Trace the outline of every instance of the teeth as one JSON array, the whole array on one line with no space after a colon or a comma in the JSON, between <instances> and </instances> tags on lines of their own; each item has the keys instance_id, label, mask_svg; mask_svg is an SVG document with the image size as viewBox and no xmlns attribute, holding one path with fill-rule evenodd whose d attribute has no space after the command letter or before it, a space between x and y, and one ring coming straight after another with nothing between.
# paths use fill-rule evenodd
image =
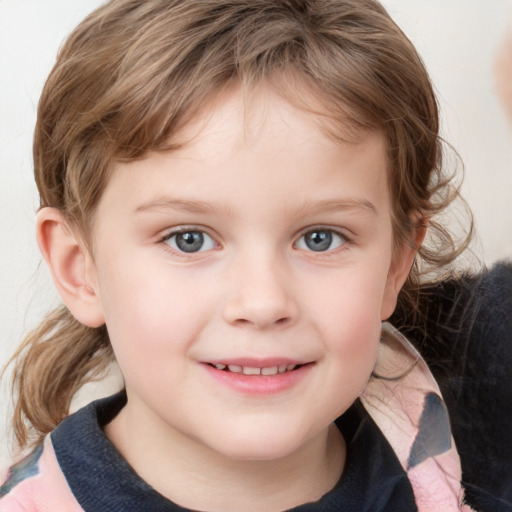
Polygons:
<instances>
[{"instance_id":1,"label":"teeth","mask_svg":"<svg viewBox=\"0 0 512 512\"><path fill-rule=\"evenodd\" d=\"M294 364L270 367L261 368L257 367L252 367L236 365L227 365L219 363L214 365L216 369L221 370L226 370L235 373L242 373L249 376L254 375L259 375L270 376L280 374L291 371L297 368L298 365Z\"/></svg>"},{"instance_id":2,"label":"teeth","mask_svg":"<svg viewBox=\"0 0 512 512\"><path fill-rule=\"evenodd\" d=\"M244 367L243 368L243 374L248 375L259 375L261 374L261 370L260 368Z\"/></svg>"}]
</instances>

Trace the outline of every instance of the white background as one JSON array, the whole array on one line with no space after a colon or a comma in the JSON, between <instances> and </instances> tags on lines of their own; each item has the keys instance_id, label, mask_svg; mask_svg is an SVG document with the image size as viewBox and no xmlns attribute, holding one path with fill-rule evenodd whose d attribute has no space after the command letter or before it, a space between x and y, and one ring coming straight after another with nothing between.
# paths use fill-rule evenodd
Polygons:
<instances>
[{"instance_id":1,"label":"white background","mask_svg":"<svg viewBox=\"0 0 512 512\"><path fill-rule=\"evenodd\" d=\"M466 167L465 195L475 213L479 235L474 248L487 264L512 255L512 134L496 97L493 74L494 59L498 48L503 41L511 20L512 0L384 0L384 4L422 54L438 92L443 119L444 136L459 150ZM38 201L32 177L31 140L38 97L62 40L84 15L101 3L97 0L0 0L0 225L2 231L0 257L0 366L5 363L26 330L35 324L57 301L45 268L41 265L34 238L34 216ZM0 385L0 466L5 465L8 455L8 437L1 434L9 416L8 379L4 378Z\"/></svg>"}]
</instances>

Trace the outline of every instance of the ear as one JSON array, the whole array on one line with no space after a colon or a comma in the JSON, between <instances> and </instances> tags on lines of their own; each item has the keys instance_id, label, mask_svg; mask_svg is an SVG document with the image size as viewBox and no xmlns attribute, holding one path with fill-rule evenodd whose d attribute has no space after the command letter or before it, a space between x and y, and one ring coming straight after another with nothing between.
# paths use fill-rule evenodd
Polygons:
<instances>
[{"instance_id":1,"label":"ear","mask_svg":"<svg viewBox=\"0 0 512 512\"><path fill-rule=\"evenodd\" d=\"M104 324L104 318L99 297L97 293L96 274L93 260L83 244L70 227L61 212L57 208L44 207L37 213L36 222L36 237L39 248L48 266L57 289L64 302L75 318L83 324L92 327L98 327Z\"/></svg>"},{"instance_id":2,"label":"ear","mask_svg":"<svg viewBox=\"0 0 512 512\"><path fill-rule=\"evenodd\" d=\"M393 313L396 307L398 295L408 276L418 250L422 244L427 231L427 227L424 223L424 219L416 220L416 227L414 228L412 242L404 242L394 256L387 277L385 289L381 309L381 320L387 320Z\"/></svg>"}]
</instances>

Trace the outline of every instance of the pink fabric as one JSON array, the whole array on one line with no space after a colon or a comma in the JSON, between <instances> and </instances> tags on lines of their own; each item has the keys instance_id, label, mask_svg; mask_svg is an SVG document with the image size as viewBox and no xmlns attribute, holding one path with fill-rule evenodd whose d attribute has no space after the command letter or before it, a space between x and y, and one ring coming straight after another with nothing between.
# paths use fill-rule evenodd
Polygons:
<instances>
[{"instance_id":1,"label":"pink fabric","mask_svg":"<svg viewBox=\"0 0 512 512\"><path fill-rule=\"evenodd\" d=\"M28 477L14 487L14 489L3 498L0 498L0 512L84 512L73 496L59 467L49 435L44 441L44 450L38 462L39 472L36 476Z\"/></svg>"},{"instance_id":2,"label":"pink fabric","mask_svg":"<svg viewBox=\"0 0 512 512\"><path fill-rule=\"evenodd\" d=\"M436 398L444 408L439 388L425 362L407 339L389 324L384 324L378 359L374 371L378 378L371 378L361 396L361 401L390 443L411 482L419 512L447 512L458 511L471 512L471 508L464 504L464 495L461 483L461 469L459 456L449 428L448 417L432 414L428 426L424 428L427 440L424 444L428 455L428 439L437 439L448 434L448 447L440 453L436 453L436 444L432 449L434 455L421 457L421 462L410 467L411 452L419 433L422 416L427 408L427 396Z\"/></svg>"}]
</instances>

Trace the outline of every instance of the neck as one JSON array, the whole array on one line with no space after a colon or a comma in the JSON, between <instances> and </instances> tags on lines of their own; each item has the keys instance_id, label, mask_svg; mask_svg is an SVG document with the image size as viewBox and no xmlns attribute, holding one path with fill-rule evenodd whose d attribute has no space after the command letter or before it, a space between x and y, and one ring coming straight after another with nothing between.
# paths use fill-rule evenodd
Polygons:
<instances>
[{"instance_id":1,"label":"neck","mask_svg":"<svg viewBox=\"0 0 512 512\"><path fill-rule=\"evenodd\" d=\"M136 419L129 417L129 411L125 408L105 429L105 433L139 476L166 498L186 508L211 512L233 512L243 510L247 512L276 512L292 508L301 504L317 500L335 486L341 475L345 459L345 444L339 430L333 424L292 453L278 459L266 460L236 460L222 455L175 431L165 436L153 431L148 423L139 424Z\"/></svg>"}]
</instances>

